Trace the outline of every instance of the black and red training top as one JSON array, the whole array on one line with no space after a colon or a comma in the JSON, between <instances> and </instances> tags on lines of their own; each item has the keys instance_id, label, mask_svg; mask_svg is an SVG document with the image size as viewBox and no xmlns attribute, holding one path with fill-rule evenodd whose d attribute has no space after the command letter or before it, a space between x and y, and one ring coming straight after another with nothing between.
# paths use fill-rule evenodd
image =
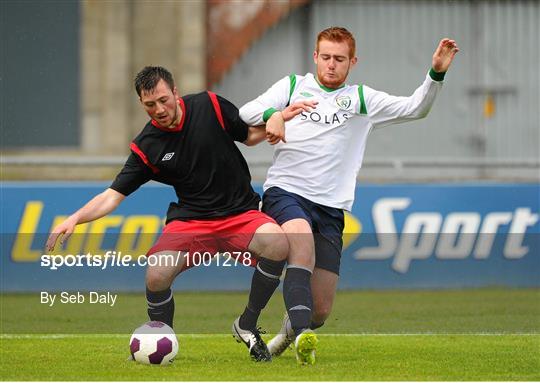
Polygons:
<instances>
[{"instance_id":1,"label":"black and red training top","mask_svg":"<svg viewBox=\"0 0 540 383\"><path fill-rule=\"evenodd\" d=\"M209 219L228 216L258 209L260 198L251 186L251 176L246 162L234 141L242 142L246 140L249 128L241 119L237 108L229 101L210 92L203 92L197 94L183 96L179 101L183 113L181 122L173 129L160 128L155 121L148 122L142 131L131 143L131 153L123 168L112 183L111 188L126 196L132 193L149 180L154 180L174 187L178 199L177 203L171 203L167 213L167 222L174 220Z\"/></svg>"}]
</instances>

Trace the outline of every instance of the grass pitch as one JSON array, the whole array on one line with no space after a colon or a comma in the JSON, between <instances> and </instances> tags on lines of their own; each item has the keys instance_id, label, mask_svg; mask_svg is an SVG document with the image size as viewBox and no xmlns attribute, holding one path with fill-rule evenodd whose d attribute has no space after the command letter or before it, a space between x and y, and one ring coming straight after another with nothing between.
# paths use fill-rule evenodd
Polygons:
<instances>
[{"instance_id":1,"label":"grass pitch","mask_svg":"<svg viewBox=\"0 0 540 383\"><path fill-rule=\"evenodd\" d=\"M180 350L175 362L169 367L147 366L127 361L130 332L146 320L144 294L121 294L115 307L80 304L47 306L39 304L39 294L13 294L1 296L0 376L2 380L108 380L235 381L290 380L317 381L386 380L487 380L498 381L521 380L540 380L540 291L536 289L515 290L501 289L480 289L452 291L430 291L339 292L331 319L320 331L316 366L297 366L292 349L270 363L254 363L249 360L247 349L233 340L229 329L233 321L242 310L247 298L247 293L175 293L176 313L175 329L178 334ZM280 294L275 294L259 323L273 334L279 330L283 308Z\"/></svg>"}]
</instances>

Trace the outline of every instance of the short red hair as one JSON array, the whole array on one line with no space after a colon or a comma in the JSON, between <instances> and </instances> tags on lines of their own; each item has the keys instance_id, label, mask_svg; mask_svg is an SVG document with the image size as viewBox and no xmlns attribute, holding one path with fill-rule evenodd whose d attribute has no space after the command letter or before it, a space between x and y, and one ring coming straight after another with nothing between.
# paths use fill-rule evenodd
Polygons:
<instances>
[{"instance_id":1,"label":"short red hair","mask_svg":"<svg viewBox=\"0 0 540 383\"><path fill-rule=\"evenodd\" d=\"M319 53L319 45L320 41L325 40L338 43L342 42L346 42L349 47L349 58L355 57L356 44L353 35L346 28L340 27L330 27L320 32L317 37L316 50Z\"/></svg>"}]
</instances>

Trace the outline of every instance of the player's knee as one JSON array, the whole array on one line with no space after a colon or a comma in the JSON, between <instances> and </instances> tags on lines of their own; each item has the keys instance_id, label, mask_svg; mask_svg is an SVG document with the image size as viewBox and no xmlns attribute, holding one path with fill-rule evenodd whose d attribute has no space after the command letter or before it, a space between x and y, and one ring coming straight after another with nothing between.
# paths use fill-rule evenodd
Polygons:
<instances>
[{"instance_id":1,"label":"player's knee","mask_svg":"<svg viewBox=\"0 0 540 383\"><path fill-rule=\"evenodd\" d=\"M286 260L289 252L289 244L285 234L283 233L275 233L265 237L262 247L262 257L267 258L274 261L282 261Z\"/></svg>"},{"instance_id":2,"label":"player's knee","mask_svg":"<svg viewBox=\"0 0 540 383\"><path fill-rule=\"evenodd\" d=\"M316 323L322 323L326 321L330 315L332 310L332 306L327 304L322 303L324 304L315 304L314 307L312 315L312 321Z\"/></svg>"},{"instance_id":3,"label":"player's knee","mask_svg":"<svg viewBox=\"0 0 540 383\"><path fill-rule=\"evenodd\" d=\"M172 282L162 274L154 271L148 270L146 274L146 286L149 290L154 291L161 291L169 288Z\"/></svg>"}]
</instances>

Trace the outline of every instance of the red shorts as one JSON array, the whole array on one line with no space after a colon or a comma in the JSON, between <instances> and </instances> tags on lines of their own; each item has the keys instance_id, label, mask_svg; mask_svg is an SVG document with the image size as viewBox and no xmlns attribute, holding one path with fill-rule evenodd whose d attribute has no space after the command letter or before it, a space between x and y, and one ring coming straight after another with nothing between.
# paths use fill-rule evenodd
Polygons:
<instances>
[{"instance_id":1,"label":"red shorts","mask_svg":"<svg viewBox=\"0 0 540 383\"><path fill-rule=\"evenodd\" d=\"M271 217L257 210L251 210L241 214L208 220L173 221L167 224L158 240L148 252L148 256L166 250L187 252L190 259L184 266L182 270L188 268L201 263L193 258L200 257L203 253L214 255L219 252L228 252L233 256L233 252L246 252L256 230L264 224L269 223L277 224ZM257 261L254 257L250 257L250 265L255 266Z\"/></svg>"}]
</instances>

